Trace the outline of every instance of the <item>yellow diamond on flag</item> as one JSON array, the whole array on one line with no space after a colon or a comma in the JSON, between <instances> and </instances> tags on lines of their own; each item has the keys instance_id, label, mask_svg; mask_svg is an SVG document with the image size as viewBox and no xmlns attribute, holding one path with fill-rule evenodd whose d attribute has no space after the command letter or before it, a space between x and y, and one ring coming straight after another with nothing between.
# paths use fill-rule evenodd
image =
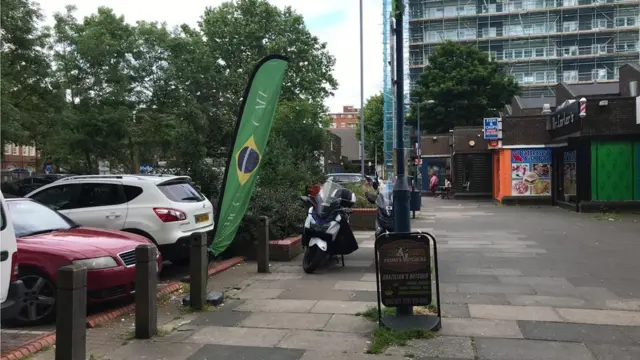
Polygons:
<instances>
[{"instance_id":1,"label":"yellow diamond on flag","mask_svg":"<svg viewBox=\"0 0 640 360\"><path fill-rule=\"evenodd\" d=\"M241 185L244 185L251 177L255 173L261 159L261 155L257 148L254 137L252 135L236 154L236 166L238 175L238 179Z\"/></svg>"}]
</instances>

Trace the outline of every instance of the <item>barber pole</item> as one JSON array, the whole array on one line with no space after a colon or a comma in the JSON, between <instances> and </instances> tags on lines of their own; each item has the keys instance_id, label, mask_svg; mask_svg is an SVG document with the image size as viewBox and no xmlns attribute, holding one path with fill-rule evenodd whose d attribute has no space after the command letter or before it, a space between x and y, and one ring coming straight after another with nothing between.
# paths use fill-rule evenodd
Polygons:
<instances>
[{"instance_id":1,"label":"barber pole","mask_svg":"<svg viewBox=\"0 0 640 360\"><path fill-rule=\"evenodd\" d=\"M579 115L582 119L583 118L586 116L586 102L587 102L585 98L582 98L579 100L580 104L580 110Z\"/></svg>"}]
</instances>

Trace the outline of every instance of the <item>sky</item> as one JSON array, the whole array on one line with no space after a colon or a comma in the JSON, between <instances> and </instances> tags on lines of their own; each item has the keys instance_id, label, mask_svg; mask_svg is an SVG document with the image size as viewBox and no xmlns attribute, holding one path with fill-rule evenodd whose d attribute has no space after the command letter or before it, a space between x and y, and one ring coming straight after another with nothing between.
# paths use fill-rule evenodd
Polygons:
<instances>
[{"instance_id":1,"label":"sky","mask_svg":"<svg viewBox=\"0 0 640 360\"><path fill-rule=\"evenodd\" d=\"M340 84L334 96L326 100L326 104L330 111L335 112L341 111L343 105L353 105L360 108L360 64L359 41L359 0L267 0L278 7L290 6L303 16L311 33L327 44L328 51L337 59L333 74ZM189 0L160 2L156 0L39 0L40 4L49 24L53 22L53 13L63 12L66 5L74 5L78 8L77 17L81 18L95 12L99 6L106 6L114 9L115 13L123 15L127 22L134 23L139 20L165 22L171 26L185 23L195 26L207 6L215 7L224 0ZM364 101L381 90L383 83L382 69L383 65L382 44L382 0L362 0L364 11Z\"/></svg>"}]
</instances>

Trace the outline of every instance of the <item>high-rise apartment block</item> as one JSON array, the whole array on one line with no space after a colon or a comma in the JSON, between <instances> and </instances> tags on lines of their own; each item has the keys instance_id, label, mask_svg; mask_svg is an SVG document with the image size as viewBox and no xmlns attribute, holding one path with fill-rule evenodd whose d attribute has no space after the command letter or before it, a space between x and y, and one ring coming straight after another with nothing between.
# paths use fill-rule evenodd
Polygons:
<instances>
[{"instance_id":1,"label":"high-rise apartment block","mask_svg":"<svg viewBox=\"0 0 640 360\"><path fill-rule=\"evenodd\" d=\"M512 74L521 85L523 97L534 97L549 96L553 94L553 86L559 82L573 83L609 82L618 80L620 66L626 63L640 61L640 0L409 0L410 87L414 88L429 55L434 52L438 43L447 40L475 45L500 63L504 70Z\"/></svg>"}]
</instances>

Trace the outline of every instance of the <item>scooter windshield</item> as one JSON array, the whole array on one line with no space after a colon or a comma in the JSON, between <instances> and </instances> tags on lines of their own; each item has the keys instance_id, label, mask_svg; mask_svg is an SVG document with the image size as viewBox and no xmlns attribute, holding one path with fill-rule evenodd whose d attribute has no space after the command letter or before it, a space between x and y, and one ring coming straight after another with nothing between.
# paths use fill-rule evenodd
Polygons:
<instances>
[{"instance_id":1,"label":"scooter windshield","mask_svg":"<svg viewBox=\"0 0 640 360\"><path fill-rule=\"evenodd\" d=\"M393 204L393 189L394 185L389 181L379 184L379 195L376 199L376 204L378 208L385 209L389 213L391 212Z\"/></svg>"},{"instance_id":2,"label":"scooter windshield","mask_svg":"<svg viewBox=\"0 0 640 360\"><path fill-rule=\"evenodd\" d=\"M339 208L340 204L340 199L335 196L338 190L343 188L342 186L336 183L331 181L326 181L323 185L320 191L316 196L316 213L319 218L323 219L327 217L335 210Z\"/></svg>"}]
</instances>

